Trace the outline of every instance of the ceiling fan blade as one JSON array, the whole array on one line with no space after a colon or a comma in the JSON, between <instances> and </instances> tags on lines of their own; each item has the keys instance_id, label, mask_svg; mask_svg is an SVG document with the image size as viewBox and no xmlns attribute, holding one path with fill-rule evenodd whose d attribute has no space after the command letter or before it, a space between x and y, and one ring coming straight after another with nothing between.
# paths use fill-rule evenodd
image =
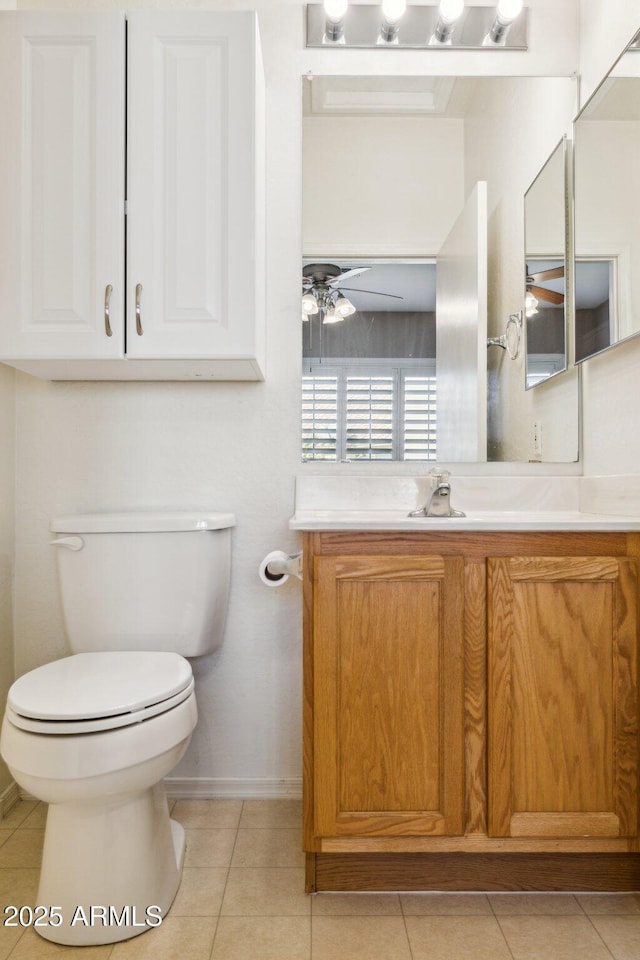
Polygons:
<instances>
[{"instance_id":1,"label":"ceiling fan blade","mask_svg":"<svg viewBox=\"0 0 640 960\"><path fill-rule=\"evenodd\" d=\"M563 265L552 269L542 271L534 274L529 274L527 279L532 281L541 282L560 278L564 276L565 271Z\"/></svg>"},{"instance_id":2,"label":"ceiling fan blade","mask_svg":"<svg viewBox=\"0 0 640 960\"><path fill-rule=\"evenodd\" d=\"M384 293L375 291L364 290L356 288L340 287L340 290L351 292L360 292L368 295L372 295L388 297L404 300L404 297L388 293Z\"/></svg>"},{"instance_id":3,"label":"ceiling fan blade","mask_svg":"<svg viewBox=\"0 0 640 960\"><path fill-rule=\"evenodd\" d=\"M564 303L564 294L535 285L528 285L528 288L533 295L539 300L543 300L555 304L560 304Z\"/></svg>"},{"instance_id":4,"label":"ceiling fan blade","mask_svg":"<svg viewBox=\"0 0 640 960\"><path fill-rule=\"evenodd\" d=\"M359 268L354 268L346 271L328 282L328 285L333 286L341 284L343 280L347 279L368 271L372 268L369 267L363 267Z\"/></svg>"}]
</instances>

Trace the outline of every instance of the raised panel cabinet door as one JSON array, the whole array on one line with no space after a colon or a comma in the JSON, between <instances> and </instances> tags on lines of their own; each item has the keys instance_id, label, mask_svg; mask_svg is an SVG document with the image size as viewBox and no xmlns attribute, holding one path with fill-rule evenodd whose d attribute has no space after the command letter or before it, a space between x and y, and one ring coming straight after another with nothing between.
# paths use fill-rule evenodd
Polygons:
<instances>
[{"instance_id":1,"label":"raised panel cabinet door","mask_svg":"<svg viewBox=\"0 0 640 960\"><path fill-rule=\"evenodd\" d=\"M263 309L264 203L262 177L263 80L255 12L133 12L128 15L128 82L127 355L132 358L252 357L260 354L260 320Z\"/></svg>"},{"instance_id":2,"label":"raised panel cabinet door","mask_svg":"<svg viewBox=\"0 0 640 960\"><path fill-rule=\"evenodd\" d=\"M125 19L123 13L81 13L1 12L0 25L0 359L37 358L114 358L123 356L125 137Z\"/></svg>"},{"instance_id":3,"label":"raised panel cabinet door","mask_svg":"<svg viewBox=\"0 0 640 960\"><path fill-rule=\"evenodd\" d=\"M495 836L530 837L631 837L637 835L638 780L637 573L635 560L615 557L513 557L488 560L488 716L489 834Z\"/></svg>"},{"instance_id":4,"label":"raised panel cabinet door","mask_svg":"<svg viewBox=\"0 0 640 960\"><path fill-rule=\"evenodd\" d=\"M459 557L354 556L328 557L316 558L314 617L314 828L317 837L388 837L462 834L464 813L463 602L463 559Z\"/></svg>"}]
</instances>

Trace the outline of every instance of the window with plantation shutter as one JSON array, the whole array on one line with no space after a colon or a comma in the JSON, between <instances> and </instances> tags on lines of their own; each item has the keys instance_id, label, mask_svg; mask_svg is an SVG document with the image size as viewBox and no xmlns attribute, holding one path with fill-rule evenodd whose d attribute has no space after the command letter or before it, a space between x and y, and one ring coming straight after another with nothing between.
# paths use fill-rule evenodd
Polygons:
<instances>
[{"instance_id":1,"label":"window with plantation shutter","mask_svg":"<svg viewBox=\"0 0 640 960\"><path fill-rule=\"evenodd\" d=\"M317 372L311 372L302 377L302 460L331 460L342 459L339 455L338 422L338 398L339 372L332 372L322 368Z\"/></svg>"},{"instance_id":2,"label":"window with plantation shutter","mask_svg":"<svg viewBox=\"0 0 640 960\"><path fill-rule=\"evenodd\" d=\"M435 372L431 375L424 375L402 370L402 413L403 445L402 460L436 460L436 381Z\"/></svg>"},{"instance_id":3,"label":"window with plantation shutter","mask_svg":"<svg viewBox=\"0 0 640 960\"><path fill-rule=\"evenodd\" d=\"M394 412L397 407L397 379L393 374L383 373L378 374L356 373L346 371L342 412L345 423L345 459L390 460L394 458Z\"/></svg>"},{"instance_id":4,"label":"window with plantation shutter","mask_svg":"<svg viewBox=\"0 0 640 960\"><path fill-rule=\"evenodd\" d=\"M378 364L369 360L358 361L353 358L337 359L331 358L331 367L315 360L306 364L302 387L302 460L436 460L436 391L435 360L386 360Z\"/></svg>"}]
</instances>

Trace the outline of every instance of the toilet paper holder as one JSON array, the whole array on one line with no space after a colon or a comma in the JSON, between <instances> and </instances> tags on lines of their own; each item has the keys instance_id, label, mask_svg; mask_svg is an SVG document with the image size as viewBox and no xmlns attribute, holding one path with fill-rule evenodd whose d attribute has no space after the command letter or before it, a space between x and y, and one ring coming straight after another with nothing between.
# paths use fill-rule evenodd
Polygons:
<instances>
[{"instance_id":1,"label":"toilet paper holder","mask_svg":"<svg viewBox=\"0 0 640 960\"><path fill-rule=\"evenodd\" d=\"M290 556L283 551L272 551L263 560L259 567L259 574L263 583L268 586L279 586L286 582L290 575L302 580L303 558L302 552Z\"/></svg>"}]
</instances>

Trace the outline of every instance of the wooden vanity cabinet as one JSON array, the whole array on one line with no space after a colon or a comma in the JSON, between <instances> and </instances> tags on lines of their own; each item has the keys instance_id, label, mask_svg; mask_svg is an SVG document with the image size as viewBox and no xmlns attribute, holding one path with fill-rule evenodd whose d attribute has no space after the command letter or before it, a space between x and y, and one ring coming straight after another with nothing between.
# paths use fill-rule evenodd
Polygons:
<instances>
[{"instance_id":1,"label":"wooden vanity cabinet","mask_svg":"<svg viewBox=\"0 0 640 960\"><path fill-rule=\"evenodd\" d=\"M308 889L637 889L640 884L638 809L637 577L640 537L624 533L363 533L323 532L305 533L305 651L304 826Z\"/></svg>"}]
</instances>

